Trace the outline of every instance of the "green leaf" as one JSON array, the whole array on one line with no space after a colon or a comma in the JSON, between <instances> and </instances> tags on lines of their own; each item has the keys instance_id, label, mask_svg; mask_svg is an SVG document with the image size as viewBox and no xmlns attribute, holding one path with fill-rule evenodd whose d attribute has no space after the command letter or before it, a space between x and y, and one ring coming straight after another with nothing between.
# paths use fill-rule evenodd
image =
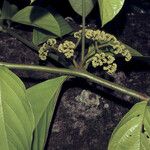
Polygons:
<instances>
[{"instance_id":1,"label":"green leaf","mask_svg":"<svg viewBox=\"0 0 150 150\"><path fill-rule=\"evenodd\" d=\"M43 43L49 39L50 38L57 38L57 36L51 33L44 30L36 29L34 29L33 32L33 40L32 38L33 44L38 45L42 44Z\"/></svg>"},{"instance_id":2,"label":"green leaf","mask_svg":"<svg viewBox=\"0 0 150 150\"><path fill-rule=\"evenodd\" d=\"M43 150L46 140L50 124L55 108L55 107L60 90L62 85L66 79L68 77L64 76L62 76L60 77L48 80L32 87L27 90L27 96L31 104L35 118L35 122L36 128L34 134L34 138L32 148L34 150Z\"/></svg>"},{"instance_id":3,"label":"green leaf","mask_svg":"<svg viewBox=\"0 0 150 150\"><path fill-rule=\"evenodd\" d=\"M134 49L128 45L123 43L128 50L129 50L133 57L134 56L143 56L139 51Z\"/></svg>"},{"instance_id":4,"label":"green leaf","mask_svg":"<svg viewBox=\"0 0 150 150\"><path fill-rule=\"evenodd\" d=\"M38 45L44 42L50 38L57 38L58 36L53 34L52 32L51 34L51 32L36 28L33 30L33 36L32 40L35 45ZM61 35L61 37L73 31L73 30L69 24L64 20L65 19L53 10L52 11L51 7L47 7L46 9L51 12L54 16L60 27L61 33L60 37Z\"/></svg>"},{"instance_id":5,"label":"green leaf","mask_svg":"<svg viewBox=\"0 0 150 150\"><path fill-rule=\"evenodd\" d=\"M138 61L143 62L149 65L150 65L150 56L134 56L133 58Z\"/></svg>"},{"instance_id":6,"label":"green leaf","mask_svg":"<svg viewBox=\"0 0 150 150\"><path fill-rule=\"evenodd\" d=\"M146 101L138 103L137 103L125 116L121 121L114 131L110 140L108 150L149 150L150 146L150 101L146 102Z\"/></svg>"},{"instance_id":7,"label":"green leaf","mask_svg":"<svg viewBox=\"0 0 150 150\"><path fill-rule=\"evenodd\" d=\"M72 31L72 29L68 23L59 15L57 14L53 14L49 11L46 9L40 7L34 6L28 6L18 12L17 14L12 17L12 21L20 23L27 25L33 26L50 32L60 37L63 35L68 33Z\"/></svg>"},{"instance_id":8,"label":"green leaf","mask_svg":"<svg viewBox=\"0 0 150 150\"><path fill-rule=\"evenodd\" d=\"M128 45L123 43L130 52L134 59L134 60L146 63L149 65L150 63L150 56L143 56L138 50L134 49Z\"/></svg>"},{"instance_id":9,"label":"green leaf","mask_svg":"<svg viewBox=\"0 0 150 150\"><path fill-rule=\"evenodd\" d=\"M1 15L1 19L10 19L16 12L17 14L18 9L16 5L12 4L11 4L6 0L4 0L4 2L2 8Z\"/></svg>"},{"instance_id":10,"label":"green leaf","mask_svg":"<svg viewBox=\"0 0 150 150\"><path fill-rule=\"evenodd\" d=\"M37 0L30 0L31 2L29 3L32 3L36 1Z\"/></svg>"},{"instance_id":11,"label":"green leaf","mask_svg":"<svg viewBox=\"0 0 150 150\"><path fill-rule=\"evenodd\" d=\"M2 67L0 67L0 149L3 150L14 150L18 149L23 150L30 150L31 146L32 138L34 123L33 113L29 104L27 100L26 99L25 87L24 85L18 77L6 68Z\"/></svg>"},{"instance_id":12,"label":"green leaf","mask_svg":"<svg viewBox=\"0 0 150 150\"><path fill-rule=\"evenodd\" d=\"M32 147L33 150L43 150L45 145L48 134L48 132L51 122L55 108L56 103L60 92L61 84L58 90L55 94L53 98L51 100L42 116L38 124L36 130L35 128L34 137L34 141Z\"/></svg>"},{"instance_id":13,"label":"green leaf","mask_svg":"<svg viewBox=\"0 0 150 150\"><path fill-rule=\"evenodd\" d=\"M35 120L35 126L37 125L41 117L45 110L52 98L58 90L59 88L67 77L65 76L61 76L63 77L60 77L52 79L46 81L36 85L28 89L27 90L27 98L30 102L33 112Z\"/></svg>"},{"instance_id":14,"label":"green leaf","mask_svg":"<svg viewBox=\"0 0 150 150\"><path fill-rule=\"evenodd\" d=\"M100 10L100 14L102 23L102 27L103 26L114 18L119 12L123 6L125 1L126 0L98 0Z\"/></svg>"},{"instance_id":15,"label":"green leaf","mask_svg":"<svg viewBox=\"0 0 150 150\"><path fill-rule=\"evenodd\" d=\"M65 20L62 16L57 13L53 11L53 14L59 26L60 32L60 37L61 37L73 31L73 29Z\"/></svg>"},{"instance_id":16,"label":"green leaf","mask_svg":"<svg viewBox=\"0 0 150 150\"><path fill-rule=\"evenodd\" d=\"M82 0L69 0L70 3L75 12L81 16L82 16ZM85 14L86 16L91 12L94 7L94 5L96 1L97 0L84 0L85 2L85 7L86 7L85 11L86 9Z\"/></svg>"}]
</instances>

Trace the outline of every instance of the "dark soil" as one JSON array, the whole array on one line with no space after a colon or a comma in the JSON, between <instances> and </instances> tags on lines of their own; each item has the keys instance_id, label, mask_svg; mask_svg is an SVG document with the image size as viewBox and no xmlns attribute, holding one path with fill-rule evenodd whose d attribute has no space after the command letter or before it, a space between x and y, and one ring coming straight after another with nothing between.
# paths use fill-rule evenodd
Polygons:
<instances>
[{"instance_id":1,"label":"dark soil","mask_svg":"<svg viewBox=\"0 0 150 150\"><path fill-rule=\"evenodd\" d=\"M63 89L60 96L55 114L49 135L45 150L107 150L108 142L110 138L112 132L121 119L125 114L133 105L134 103L138 101L128 96L121 94L115 92L101 87L95 84L88 83L83 80L78 79L68 81L64 84ZM123 22L120 21L119 17L114 21L106 26L105 30L110 32L116 35L120 40L134 48L139 50L142 54L146 56L150 55L150 13L145 9L141 14L141 10L142 9L138 10L134 8L127 11ZM135 61L136 65L129 64L121 66L117 73L113 76L114 82L118 82L117 83L147 94L150 95L150 77L149 73L150 69L149 65L141 63ZM6 34L0 32L0 61L16 63L31 64L39 64L39 60L38 55L31 50L20 42ZM15 71L15 73L21 77L27 87L43 81L47 79L55 77L55 75L44 73L35 72L27 71ZM26 37L30 38L30 33L20 32ZM105 75L101 75L106 78L113 79ZM52 65L50 62L46 65ZM96 74L100 75L97 71Z\"/></svg>"}]
</instances>

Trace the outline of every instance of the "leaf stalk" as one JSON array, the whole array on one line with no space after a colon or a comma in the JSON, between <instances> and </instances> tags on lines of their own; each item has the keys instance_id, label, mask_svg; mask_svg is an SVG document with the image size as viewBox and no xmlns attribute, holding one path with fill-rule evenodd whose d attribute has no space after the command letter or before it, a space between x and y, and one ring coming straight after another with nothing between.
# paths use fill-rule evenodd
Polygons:
<instances>
[{"instance_id":1,"label":"leaf stalk","mask_svg":"<svg viewBox=\"0 0 150 150\"><path fill-rule=\"evenodd\" d=\"M85 4L85 0L82 0L82 45L81 58L81 67L84 61L85 49L85 16L86 18L85 11L86 9Z\"/></svg>"}]
</instances>

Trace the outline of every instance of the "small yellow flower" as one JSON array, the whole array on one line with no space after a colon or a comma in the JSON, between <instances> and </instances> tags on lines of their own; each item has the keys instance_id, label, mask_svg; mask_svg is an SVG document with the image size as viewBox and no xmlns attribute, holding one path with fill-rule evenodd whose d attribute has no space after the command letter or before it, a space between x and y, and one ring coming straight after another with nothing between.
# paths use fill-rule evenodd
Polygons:
<instances>
[{"instance_id":1,"label":"small yellow flower","mask_svg":"<svg viewBox=\"0 0 150 150\"><path fill-rule=\"evenodd\" d=\"M93 55L92 62L92 66L95 68L99 66L102 66L103 64L102 59L101 61L101 57L97 52L97 55L96 53L94 57Z\"/></svg>"},{"instance_id":2,"label":"small yellow flower","mask_svg":"<svg viewBox=\"0 0 150 150\"><path fill-rule=\"evenodd\" d=\"M70 41L66 40L66 41L63 42L65 43L61 43L58 47L58 50L59 52L64 54L66 58L70 58L74 55L75 45L72 41Z\"/></svg>"},{"instance_id":3,"label":"small yellow flower","mask_svg":"<svg viewBox=\"0 0 150 150\"><path fill-rule=\"evenodd\" d=\"M63 44L61 44L58 46L58 50L61 54L63 52L64 48L63 49Z\"/></svg>"},{"instance_id":4,"label":"small yellow flower","mask_svg":"<svg viewBox=\"0 0 150 150\"><path fill-rule=\"evenodd\" d=\"M85 32L85 37L88 39L92 39L94 35L93 36L94 31L90 29L86 29Z\"/></svg>"},{"instance_id":5,"label":"small yellow flower","mask_svg":"<svg viewBox=\"0 0 150 150\"><path fill-rule=\"evenodd\" d=\"M46 60L47 59L48 51L48 50L45 44L43 44L43 46L39 49L38 54L39 52L39 58L42 60Z\"/></svg>"},{"instance_id":6,"label":"small yellow flower","mask_svg":"<svg viewBox=\"0 0 150 150\"><path fill-rule=\"evenodd\" d=\"M46 60L47 58L48 53L48 49L52 47L56 44L56 39L50 38L52 39L48 39L46 43L43 44L41 48L40 48L38 52L39 52L39 58L42 60Z\"/></svg>"},{"instance_id":7,"label":"small yellow flower","mask_svg":"<svg viewBox=\"0 0 150 150\"><path fill-rule=\"evenodd\" d=\"M39 52L39 58L42 60L46 60L47 58L48 52L46 51L42 51L42 49L40 49Z\"/></svg>"},{"instance_id":8,"label":"small yellow flower","mask_svg":"<svg viewBox=\"0 0 150 150\"><path fill-rule=\"evenodd\" d=\"M55 45L57 43L56 39L51 38L47 40L47 45L51 46L50 47Z\"/></svg>"},{"instance_id":9,"label":"small yellow flower","mask_svg":"<svg viewBox=\"0 0 150 150\"><path fill-rule=\"evenodd\" d=\"M39 58L44 61L45 60L47 59L47 55L41 54L39 54Z\"/></svg>"},{"instance_id":10,"label":"small yellow flower","mask_svg":"<svg viewBox=\"0 0 150 150\"><path fill-rule=\"evenodd\" d=\"M105 33L106 39L104 39L108 42L110 42L110 41L114 43L112 44L119 45L120 45L120 43L115 36L112 35L108 33Z\"/></svg>"},{"instance_id":11,"label":"small yellow flower","mask_svg":"<svg viewBox=\"0 0 150 150\"><path fill-rule=\"evenodd\" d=\"M49 45L45 43L42 45L43 50L44 48L46 51L49 47Z\"/></svg>"},{"instance_id":12,"label":"small yellow flower","mask_svg":"<svg viewBox=\"0 0 150 150\"><path fill-rule=\"evenodd\" d=\"M111 74L115 72L117 69L117 65L118 64L114 63L115 59L114 57L108 54L106 54L102 52L103 53L97 53L93 56L91 62L92 60L92 66L95 68L99 66L103 66L103 69L103 70L107 71L107 73ZM104 66L102 65L106 65Z\"/></svg>"},{"instance_id":13,"label":"small yellow flower","mask_svg":"<svg viewBox=\"0 0 150 150\"><path fill-rule=\"evenodd\" d=\"M74 38L78 38L77 39L81 38L82 32L82 30L78 30L80 31L74 33Z\"/></svg>"},{"instance_id":14,"label":"small yellow flower","mask_svg":"<svg viewBox=\"0 0 150 150\"><path fill-rule=\"evenodd\" d=\"M120 53L122 53L122 47L119 45L114 45L113 47L114 51L114 55L115 53L116 55Z\"/></svg>"},{"instance_id":15,"label":"small yellow flower","mask_svg":"<svg viewBox=\"0 0 150 150\"><path fill-rule=\"evenodd\" d=\"M117 54L120 54L125 57L125 61L130 61L132 57L132 55L131 54L130 51L128 49L126 49L126 47L118 41L118 42L115 42L115 44L114 45L112 45L112 47L114 50L113 53L117 55ZM117 44L116 44L117 43Z\"/></svg>"},{"instance_id":16,"label":"small yellow flower","mask_svg":"<svg viewBox=\"0 0 150 150\"><path fill-rule=\"evenodd\" d=\"M125 61L130 61L132 59L132 55L129 53L128 53L125 58Z\"/></svg>"},{"instance_id":17,"label":"small yellow flower","mask_svg":"<svg viewBox=\"0 0 150 150\"><path fill-rule=\"evenodd\" d=\"M113 63L115 60L115 58L114 57L110 55L106 55L106 54L102 52L103 53L97 53L93 56L92 61L92 66L95 68L99 66L102 66L104 64L108 64L108 65Z\"/></svg>"},{"instance_id":18,"label":"small yellow flower","mask_svg":"<svg viewBox=\"0 0 150 150\"><path fill-rule=\"evenodd\" d=\"M112 64L115 60L115 58L113 56L109 55L107 57L108 61L107 59L107 64Z\"/></svg>"},{"instance_id":19,"label":"small yellow flower","mask_svg":"<svg viewBox=\"0 0 150 150\"><path fill-rule=\"evenodd\" d=\"M101 35L101 31L100 30L97 30L93 31L93 38L91 39L95 40L99 40L99 39Z\"/></svg>"},{"instance_id":20,"label":"small yellow flower","mask_svg":"<svg viewBox=\"0 0 150 150\"><path fill-rule=\"evenodd\" d=\"M104 65L103 70L107 71L107 73L112 74L116 72L117 68L117 64L115 63L111 64L107 66L105 66Z\"/></svg>"},{"instance_id":21,"label":"small yellow flower","mask_svg":"<svg viewBox=\"0 0 150 150\"><path fill-rule=\"evenodd\" d=\"M106 33L103 31L102 30L101 35L99 40L103 41L107 41Z\"/></svg>"},{"instance_id":22,"label":"small yellow flower","mask_svg":"<svg viewBox=\"0 0 150 150\"><path fill-rule=\"evenodd\" d=\"M121 54L123 55L121 56L125 56L130 52L126 49L124 49Z\"/></svg>"},{"instance_id":23,"label":"small yellow flower","mask_svg":"<svg viewBox=\"0 0 150 150\"><path fill-rule=\"evenodd\" d=\"M74 51L69 51L65 53L64 52L65 57L69 59L70 58L74 55Z\"/></svg>"}]
</instances>

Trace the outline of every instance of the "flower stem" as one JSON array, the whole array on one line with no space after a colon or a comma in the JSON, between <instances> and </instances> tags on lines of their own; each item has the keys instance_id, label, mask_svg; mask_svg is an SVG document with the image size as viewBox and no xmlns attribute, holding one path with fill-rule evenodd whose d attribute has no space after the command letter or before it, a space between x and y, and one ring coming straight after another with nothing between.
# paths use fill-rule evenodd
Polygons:
<instances>
[{"instance_id":1,"label":"flower stem","mask_svg":"<svg viewBox=\"0 0 150 150\"><path fill-rule=\"evenodd\" d=\"M78 68L78 64L75 59L74 57L72 60L72 61L75 68Z\"/></svg>"},{"instance_id":2,"label":"flower stem","mask_svg":"<svg viewBox=\"0 0 150 150\"><path fill-rule=\"evenodd\" d=\"M75 70L60 68L47 67L43 66L29 65L17 64L13 64L2 62L0 62L0 66L4 66L9 68L12 69L29 70L36 71L40 71L52 73L66 75L78 77L84 78L98 84L111 89L131 96L137 98L141 100L149 100L150 98L150 97L144 94L133 90L119 85L115 83L109 81L96 76L84 70L77 69Z\"/></svg>"},{"instance_id":3,"label":"flower stem","mask_svg":"<svg viewBox=\"0 0 150 150\"><path fill-rule=\"evenodd\" d=\"M85 0L82 0L82 45L81 58L81 64L82 64L84 60L85 50L85 8L86 10L85 5Z\"/></svg>"}]
</instances>

